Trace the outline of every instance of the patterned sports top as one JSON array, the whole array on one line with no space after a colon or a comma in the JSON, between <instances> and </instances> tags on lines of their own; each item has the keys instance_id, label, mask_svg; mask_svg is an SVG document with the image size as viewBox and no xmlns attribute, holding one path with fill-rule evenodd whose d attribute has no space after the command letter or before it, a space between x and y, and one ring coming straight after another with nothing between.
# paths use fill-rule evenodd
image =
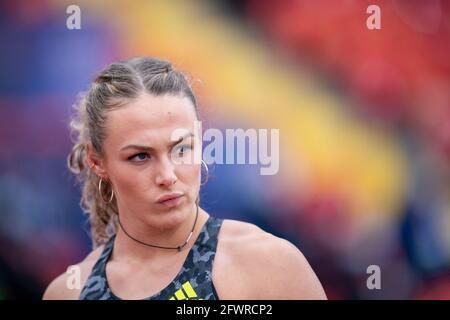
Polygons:
<instances>
[{"instance_id":1,"label":"patterned sports top","mask_svg":"<svg viewBox=\"0 0 450 320\"><path fill-rule=\"evenodd\" d=\"M151 296L143 300L217 300L219 299L212 280L212 270L218 239L218 234L224 219L209 216L207 221L203 226L181 269L172 282L159 292ZM80 294L79 300L119 300L121 299L114 295L109 287L105 271L108 260L113 249L115 235L109 239L104 248L102 253L93 268Z\"/></svg>"}]
</instances>

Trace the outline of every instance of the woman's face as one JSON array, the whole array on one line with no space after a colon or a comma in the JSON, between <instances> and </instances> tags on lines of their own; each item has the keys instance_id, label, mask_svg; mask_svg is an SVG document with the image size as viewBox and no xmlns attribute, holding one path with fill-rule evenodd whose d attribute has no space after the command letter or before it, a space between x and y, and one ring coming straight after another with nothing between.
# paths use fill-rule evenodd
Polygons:
<instances>
[{"instance_id":1,"label":"woman's face","mask_svg":"<svg viewBox=\"0 0 450 320\"><path fill-rule=\"evenodd\" d=\"M195 131L198 127L195 123L197 119L193 104L187 97L170 95L158 96L142 93L138 98L131 101L122 107L108 112L106 123L106 137L103 144L104 154L103 167L108 178L113 187L121 217L127 214L127 219L145 223L160 229L170 228L177 225L193 213L200 185L200 175L201 165L193 160L194 153L201 149L201 133ZM162 196L169 194L175 192L183 194L177 206L169 206L158 202ZM183 140L177 139L181 136L185 136Z\"/></svg>"}]
</instances>

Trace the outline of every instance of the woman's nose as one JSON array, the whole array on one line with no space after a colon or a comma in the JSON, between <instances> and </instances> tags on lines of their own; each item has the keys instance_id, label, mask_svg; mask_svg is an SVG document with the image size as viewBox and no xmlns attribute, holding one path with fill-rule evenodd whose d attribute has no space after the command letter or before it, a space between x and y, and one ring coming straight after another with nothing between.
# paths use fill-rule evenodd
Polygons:
<instances>
[{"instance_id":1,"label":"woman's nose","mask_svg":"<svg viewBox=\"0 0 450 320\"><path fill-rule=\"evenodd\" d=\"M162 159L159 163L157 172L156 177L156 183L161 186L170 186L174 184L177 180L177 177L175 173L175 166L170 159Z\"/></svg>"}]
</instances>

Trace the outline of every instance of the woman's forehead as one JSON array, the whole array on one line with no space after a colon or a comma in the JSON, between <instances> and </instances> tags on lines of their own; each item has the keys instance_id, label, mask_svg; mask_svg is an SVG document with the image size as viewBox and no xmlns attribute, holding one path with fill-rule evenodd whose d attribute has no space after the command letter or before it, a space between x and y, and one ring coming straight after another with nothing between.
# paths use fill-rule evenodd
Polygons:
<instances>
[{"instance_id":1,"label":"woman's forehead","mask_svg":"<svg viewBox=\"0 0 450 320\"><path fill-rule=\"evenodd\" d=\"M129 143L130 141L139 142L135 140L158 139L166 139L173 131L181 128L190 130L194 130L194 126L196 119L194 107L191 102L187 97L183 97L170 95L160 96L152 96L148 94L144 94L131 101L122 107L108 112L107 119L107 140L115 143Z\"/></svg>"}]
</instances>

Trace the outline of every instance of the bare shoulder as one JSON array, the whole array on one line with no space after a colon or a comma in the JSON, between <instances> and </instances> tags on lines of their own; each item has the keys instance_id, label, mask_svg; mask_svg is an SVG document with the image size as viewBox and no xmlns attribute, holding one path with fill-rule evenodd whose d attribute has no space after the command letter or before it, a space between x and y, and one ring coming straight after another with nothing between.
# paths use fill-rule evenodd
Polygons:
<instances>
[{"instance_id":1,"label":"bare shoulder","mask_svg":"<svg viewBox=\"0 0 450 320\"><path fill-rule=\"evenodd\" d=\"M75 272L79 272L80 280L80 286L72 288L68 285L69 277L73 274L70 272L65 272L54 279L48 286L43 296L42 300L77 300L85 282L91 271L95 263L98 259L102 252L104 246L100 246L92 251L86 256L84 260L70 267L76 267Z\"/></svg>"},{"instance_id":2,"label":"bare shoulder","mask_svg":"<svg viewBox=\"0 0 450 320\"><path fill-rule=\"evenodd\" d=\"M319 280L301 251L295 245L284 239L275 236L250 223L234 220L224 220L220 233L216 259L214 264L218 264L215 281L216 288L221 299L327 299ZM227 279L226 283L220 279Z\"/></svg>"}]
</instances>

